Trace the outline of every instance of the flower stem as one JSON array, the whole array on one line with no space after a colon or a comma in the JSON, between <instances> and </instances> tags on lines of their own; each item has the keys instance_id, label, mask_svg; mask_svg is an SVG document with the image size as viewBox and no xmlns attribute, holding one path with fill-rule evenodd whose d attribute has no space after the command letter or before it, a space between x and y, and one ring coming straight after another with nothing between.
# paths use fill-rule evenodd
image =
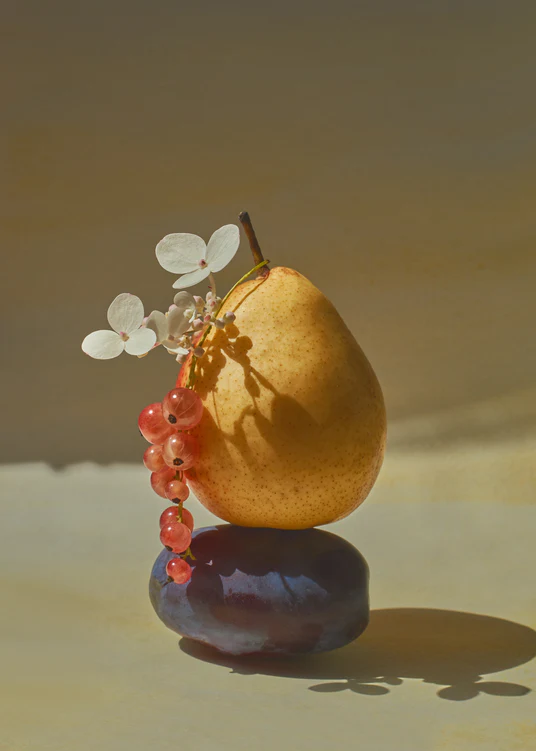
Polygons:
<instances>
[{"instance_id":1,"label":"flower stem","mask_svg":"<svg viewBox=\"0 0 536 751\"><path fill-rule=\"evenodd\" d=\"M215 313L216 317L229 297L236 288L252 274L256 271L266 266L271 261L262 259L262 261L260 262L238 280L223 298L221 303ZM194 355L192 355L192 360L186 388L192 388L195 380L195 367L198 358ZM209 324L196 346L201 347L213 325Z\"/></svg>"},{"instance_id":2,"label":"flower stem","mask_svg":"<svg viewBox=\"0 0 536 751\"><path fill-rule=\"evenodd\" d=\"M216 281L213 273L211 272L209 275L210 288L214 299L216 298Z\"/></svg>"}]
</instances>

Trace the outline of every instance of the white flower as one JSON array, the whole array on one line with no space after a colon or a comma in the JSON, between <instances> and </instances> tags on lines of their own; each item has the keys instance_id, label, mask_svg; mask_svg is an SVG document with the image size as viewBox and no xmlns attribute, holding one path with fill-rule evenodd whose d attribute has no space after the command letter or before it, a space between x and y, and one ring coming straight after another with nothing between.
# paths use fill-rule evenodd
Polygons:
<instances>
[{"instance_id":1,"label":"white flower","mask_svg":"<svg viewBox=\"0 0 536 751\"><path fill-rule=\"evenodd\" d=\"M219 308L222 302L222 299L216 296L213 291L209 291L206 296L206 301L205 308L207 312L213 312L217 308Z\"/></svg>"},{"instance_id":2,"label":"white flower","mask_svg":"<svg viewBox=\"0 0 536 751\"><path fill-rule=\"evenodd\" d=\"M154 310L147 319L146 327L155 333L157 344L162 344L171 354L188 354L189 350L180 345L189 328L192 317L195 313L195 300L188 292L182 291L175 295L173 305L167 314Z\"/></svg>"},{"instance_id":3,"label":"white flower","mask_svg":"<svg viewBox=\"0 0 536 751\"><path fill-rule=\"evenodd\" d=\"M86 336L82 344L82 350L90 356L96 359L110 359L118 356L124 351L131 355L141 356L147 353L154 346L156 339L155 332L143 327L144 313L142 301L136 296L129 293L122 293L116 297L109 307L107 313L107 319L113 331L107 330L96 331Z\"/></svg>"},{"instance_id":4,"label":"white flower","mask_svg":"<svg viewBox=\"0 0 536 751\"><path fill-rule=\"evenodd\" d=\"M180 289L192 286L206 278L212 273L220 271L231 261L239 247L240 239L239 230L236 225L230 224L222 227L213 233L207 246L202 238L192 234L182 233L169 234L162 239L155 248L158 261L163 268L174 273L184 275L174 283L172 287Z\"/></svg>"}]
</instances>

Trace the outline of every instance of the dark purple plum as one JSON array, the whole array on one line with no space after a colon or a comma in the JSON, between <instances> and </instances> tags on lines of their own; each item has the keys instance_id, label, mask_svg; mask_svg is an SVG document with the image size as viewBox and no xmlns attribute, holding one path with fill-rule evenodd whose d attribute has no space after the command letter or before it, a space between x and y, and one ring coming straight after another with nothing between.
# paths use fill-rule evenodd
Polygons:
<instances>
[{"instance_id":1,"label":"dark purple plum","mask_svg":"<svg viewBox=\"0 0 536 751\"><path fill-rule=\"evenodd\" d=\"M225 653L235 655L260 653L295 654L322 652L342 647L357 638L367 627L369 616L368 585L368 566L362 555L345 540L331 533L317 529L287 530L248 528L228 525L197 529L193 534L191 548L196 560L188 559L192 569L192 579L186 584L167 583L166 564L175 554L164 549L155 562L150 581L150 598L157 614L166 626L183 636L211 646Z\"/></svg>"}]
</instances>

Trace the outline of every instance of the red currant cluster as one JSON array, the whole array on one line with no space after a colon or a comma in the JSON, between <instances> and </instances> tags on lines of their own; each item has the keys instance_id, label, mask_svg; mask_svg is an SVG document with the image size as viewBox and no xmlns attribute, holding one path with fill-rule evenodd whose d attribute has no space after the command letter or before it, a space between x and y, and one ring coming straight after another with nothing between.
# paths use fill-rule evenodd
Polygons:
<instances>
[{"instance_id":1,"label":"red currant cluster","mask_svg":"<svg viewBox=\"0 0 536 751\"><path fill-rule=\"evenodd\" d=\"M191 578L191 567L185 559L192 556L190 548L191 536L194 524L192 514L182 506L189 496L190 491L184 480L184 472L193 467L199 454L197 439L186 431L191 430L200 422L203 412L203 404L199 397L193 390L185 388L176 388L169 392L161 403L154 403L146 407L141 413L138 419L138 426L142 435L151 445L145 451L143 460L145 465L151 472L151 486L158 495L178 505L167 508L160 517L160 540L165 547L179 556L169 560L167 567L168 577L177 583L185 583Z\"/></svg>"}]
</instances>

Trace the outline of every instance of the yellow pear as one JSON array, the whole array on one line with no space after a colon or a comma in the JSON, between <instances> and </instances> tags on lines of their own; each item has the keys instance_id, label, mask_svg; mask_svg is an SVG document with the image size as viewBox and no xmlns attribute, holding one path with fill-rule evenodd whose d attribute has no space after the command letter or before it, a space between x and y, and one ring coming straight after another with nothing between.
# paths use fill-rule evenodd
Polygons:
<instances>
[{"instance_id":1,"label":"yellow pear","mask_svg":"<svg viewBox=\"0 0 536 751\"><path fill-rule=\"evenodd\" d=\"M383 461L386 435L386 414L381 389L371 365L330 301L308 279L290 268L276 267L255 279L242 283L230 294L219 315L232 310L236 315L235 323L223 329L212 328L204 343L206 354L197 361L194 388L204 402L204 416L194 432L200 443L201 455L188 479L196 496L215 516L241 526L303 529L332 522L346 516L364 501L375 481ZM176 385L186 385L190 366L189 359L182 368Z\"/></svg>"}]
</instances>

